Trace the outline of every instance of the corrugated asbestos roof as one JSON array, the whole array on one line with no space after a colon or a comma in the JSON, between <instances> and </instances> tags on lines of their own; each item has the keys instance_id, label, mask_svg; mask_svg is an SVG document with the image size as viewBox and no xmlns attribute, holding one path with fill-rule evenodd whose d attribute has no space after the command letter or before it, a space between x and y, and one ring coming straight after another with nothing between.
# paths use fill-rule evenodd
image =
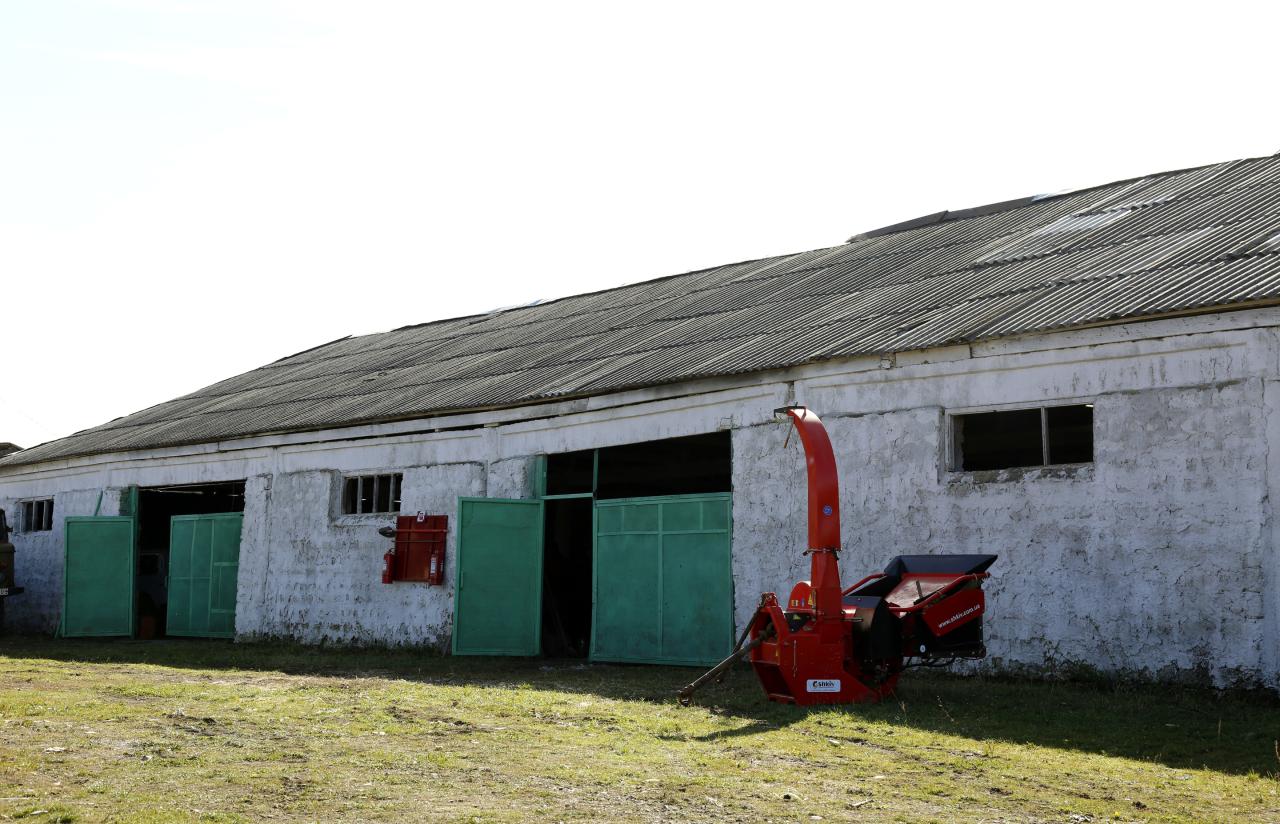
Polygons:
<instances>
[{"instance_id":1,"label":"corrugated asbestos roof","mask_svg":"<svg viewBox=\"0 0 1280 824\"><path fill-rule=\"evenodd\" d=\"M486 315L447 320L328 343L93 429L1 458L0 467L72 456L215 441L274 432L299 431L520 404L783 367L866 354L898 352L983 339L1280 299L1280 161L1277 155L1143 177L1077 192L932 215L855 237L841 246L724 266Z\"/></svg>"}]
</instances>

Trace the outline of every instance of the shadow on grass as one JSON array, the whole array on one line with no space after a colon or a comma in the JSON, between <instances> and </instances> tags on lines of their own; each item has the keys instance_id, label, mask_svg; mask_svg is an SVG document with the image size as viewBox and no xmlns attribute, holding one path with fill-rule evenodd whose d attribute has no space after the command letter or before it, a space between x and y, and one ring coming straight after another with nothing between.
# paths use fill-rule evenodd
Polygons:
<instances>
[{"instance_id":1,"label":"shadow on grass","mask_svg":"<svg viewBox=\"0 0 1280 824\"><path fill-rule=\"evenodd\" d=\"M1276 742L1280 737L1280 702L1270 695L1215 692L1192 688L1105 682L1036 682L918 672L905 673L894 699L873 705L802 708L766 702L751 672L742 666L722 684L710 686L698 695L698 705L741 725L701 737L674 737L685 740L745 739L806 721L837 729L862 722L906 727L976 741L1003 741L1154 762L1181 769L1207 769L1231 774L1273 774L1280 770ZM587 664L583 661L510 658L453 658L410 649L319 648L288 644L185 640L145 641L113 640L54 640L42 637L0 638L0 656L19 659L240 671L340 678L397 678L429 684L499 688L529 688L594 695L611 699L674 704L674 691L697 676L698 670L671 667ZM870 739L877 733L871 728L859 732Z\"/></svg>"}]
</instances>

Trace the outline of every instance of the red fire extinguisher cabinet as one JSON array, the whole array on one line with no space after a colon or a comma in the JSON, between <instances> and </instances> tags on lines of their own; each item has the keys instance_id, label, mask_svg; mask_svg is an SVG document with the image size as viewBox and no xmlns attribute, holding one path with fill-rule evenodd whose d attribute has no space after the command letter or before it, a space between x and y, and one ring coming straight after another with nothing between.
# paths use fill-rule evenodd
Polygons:
<instances>
[{"instance_id":1,"label":"red fire extinguisher cabinet","mask_svg":"<svg viewBox=\"0 0 1280 824\"><path fill-rule=\"evenodd\" d=\"M448 515L401 515L397 518L394 550L389 554L387 571L390 575L384 574L384 581L423 582L438 586L444 582L444 565Z\"/></svg>"}]
</instances>

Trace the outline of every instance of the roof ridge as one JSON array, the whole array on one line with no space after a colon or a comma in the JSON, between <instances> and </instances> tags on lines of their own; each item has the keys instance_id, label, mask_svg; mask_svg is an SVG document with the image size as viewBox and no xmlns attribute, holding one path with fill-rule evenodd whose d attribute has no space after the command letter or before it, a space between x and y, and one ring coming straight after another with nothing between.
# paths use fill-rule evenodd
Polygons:
<instances>
[{"instance_id":1,"label":"roof ridge","mask_svg":"<svg viewBox=\"0 0 1280 824\"><path fill-rule=\"evenodd\" d=\"M1033 195L957 210L943 210L853 235L848 239L848 243L897 233L925 226L974 218L1011 210L1033 204L1047 202L1111 187L1151 179L1166 178L1171 176L1213 167L1280 157L1280 150L1275 154L1240 158L1151 173L1078 188Z\"/></svg>"}]
</instances>

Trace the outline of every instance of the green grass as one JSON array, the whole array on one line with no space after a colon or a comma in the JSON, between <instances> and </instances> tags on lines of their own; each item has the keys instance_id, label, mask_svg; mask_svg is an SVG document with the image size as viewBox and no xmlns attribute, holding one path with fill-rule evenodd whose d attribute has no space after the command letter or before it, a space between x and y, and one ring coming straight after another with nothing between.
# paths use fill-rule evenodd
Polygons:
<instances>
[{"instance_id":1,"label":"green grass","mask_svg":"<svg viewBox=\"0 0 1280 824\"><path fill-rule=\"evenodd\" d=\"M1280 822L1279 704L1270 698L1147 686L1023 683L908 672L895 700L878 705L806 710L767 703L747 670L702 693L698 706L682 710L672 695L695 671L554 661L433 658L416 652L341 650L215 642L86 642L14 638L0 640L0 818L25 822L500 821L1189 821Z\"/></svg>"}]
</instances>

